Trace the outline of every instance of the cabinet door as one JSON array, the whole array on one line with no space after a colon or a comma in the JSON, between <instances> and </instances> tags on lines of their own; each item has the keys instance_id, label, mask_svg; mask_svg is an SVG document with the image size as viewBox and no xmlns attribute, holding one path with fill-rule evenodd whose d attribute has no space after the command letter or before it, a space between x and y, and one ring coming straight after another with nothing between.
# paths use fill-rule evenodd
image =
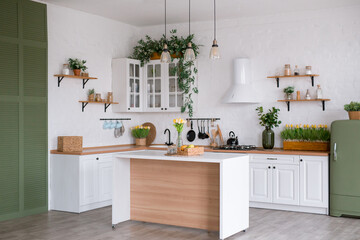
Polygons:
<instances>
[{"instance_id":1,"label":"cabinet door","mask_svg":"<svg viewBox=\"0 0 360 240\"><path fill-rule=\"evenodd\" d=\"M319 207L328 207L328 157L301 156L300 161L300 205L304 206Z\"/></svg>"},{"instance_id":2,"label":"cabinet door","mask_svg":"<svg viewBox=\"0 0 360 240\"><path fill-rule=\"evenodd\" d=\"M271 174L272 170L270 165L268 164L261 164L251 163L250 166L250 201L261 202L271 202L272 200L272 176Z\"/></svg>"},{"instance_id":3,"label":"cabinet door","mask_svg":"<svg viewBox=\"0 0 360 240\"><path fill-rule=\"evenodd\" d=\"M98 201L98 173L97 169L98 169L97 161L95 156L90 156L92 157L80 157L80 205L85 205L93 203Z\"/></svg>"},{"instance_id":4,"label":"cabinet door","mask_svg":"<svg viewBox=\"0 0 360 240\"><path fill-rule=\"evenodd\" d=\"M272 166L273 184L273 203L286 204L295 205L299 205L299 166L291 165L276 164Z\"/></svg>"},{"instance_id":5,"label":"cabinet door","mask_svg":"<svg viewBox=\"0 0 360 240\"><path fill-rule=\"evenodd\" d=\"M141 110L142 108L142 103L141 105L142 97L142 87L141 89L142 83L142 77L140 63L137 61L128 60L127 66L128 68L127 75L129 76L127 77L128 81L127 85L128 91L128 111L132 111L137 112Z\"/></svg>"},{"instance_id":6,"label":"cabinet door","mask_svg":"<svg viewBox=\"0 0 360 240\"><path fill-rule=\"evenodd\" d=\"M112 157L110 156L108 157L102 157L98 162L99 190L99 201L104 201L111 200L112 198Z\"/></svg>"},{"instance_id":7,"label":"cabinet door","mask_svg":"<svg viewBox=\"0 0 360 240\"><path fill-rule=\"evenodd\" d=\"M149 62L145 67L145 84L146 82L145 89L146 92L145 97L145 107L146 111L153 112L164 111L164 98L163 94L164 88L164 82L163 78L164 72L163 66L166 64L161 64L159 60Z\"/></svg>"},{"instance_id":8,"label":"cabinet door","mask_svg":"<svg viewBox=\"0 0 360 240\"><path fill-rule=\"evenodd\" d=\"M167 94L167 103L168 111L175 112L180 112L182 107L184 103L184 95L183 91L179 88L178 82L178 78L177 74L175 70L177 66L177 61L173 60L175 61L167 65L167 81L165 81L167 88L168 88L166 92Z\"/></svg>"}]
</instances>

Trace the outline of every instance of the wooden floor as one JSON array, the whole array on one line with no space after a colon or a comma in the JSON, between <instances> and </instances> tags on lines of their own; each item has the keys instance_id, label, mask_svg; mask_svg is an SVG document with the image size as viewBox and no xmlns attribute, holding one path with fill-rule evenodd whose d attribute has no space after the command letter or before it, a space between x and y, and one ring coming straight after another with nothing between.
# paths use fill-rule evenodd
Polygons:
<instances>
[{"instance_id":1,"label":"wooden floor","mask_svg":"<svg viewBox=\"0 0 360 240\"><path fill-rule=\"evenodd\" d=\"M79 214L75 214L51 211L47 213L8 221L0 222L0 239L3 240L43 240L47 239L56 240L110 240L114 239L121 240L217 240L219 235L215 232L208 233L207 231L132 221L118 224L116 230L111 230L111 207L100 209ZM278 240L360 240L360 219L338 218L320 215L269 210L254 209L250 209L250 229L245 233L241 232L227 239L228 240L259 240L261 239Z\"/></svg>"}]
</instances>

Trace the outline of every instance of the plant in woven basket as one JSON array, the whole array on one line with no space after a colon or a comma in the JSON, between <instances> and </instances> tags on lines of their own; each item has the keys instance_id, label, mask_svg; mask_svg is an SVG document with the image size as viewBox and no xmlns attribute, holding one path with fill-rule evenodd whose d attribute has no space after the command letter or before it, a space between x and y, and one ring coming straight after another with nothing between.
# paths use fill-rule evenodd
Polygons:
<instances>
[{"instance_id":1,"label":"plant in woven basket","mask_svg":"<svg viewBox=\"0 0 360 240\"><path fill-rule=\"evenodd\" d=\"M303 126L299 125L293 126L292 124L290 125L287 124L283 131L281 133L281 138L285 141L302 141L317 142L315 141L322 142L326 142L330 141L330 132L327 127L327 125L311 125L311 126L308 124Z\"/></svg>"},{"instance_id":2,"label":"plant in woven basket","mask_svg":"<svg viewBox=\"0 0 360 240\"><path fill-rule=\"evenodd\" d=\"M131 128L131 132L133 136L133 137L138 138L146 138L148 136L150 129L150 127L149 126L145 126L139 125Z\"/></svg>"}]
</instances>

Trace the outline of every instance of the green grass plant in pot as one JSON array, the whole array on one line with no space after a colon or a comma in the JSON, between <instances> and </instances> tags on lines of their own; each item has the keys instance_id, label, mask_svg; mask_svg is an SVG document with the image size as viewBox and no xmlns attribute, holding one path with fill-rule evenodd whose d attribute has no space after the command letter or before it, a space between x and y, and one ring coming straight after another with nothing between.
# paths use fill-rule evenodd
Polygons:
<instances>
[{"instance_id":1,"label":"green grass plant in pot","mask_svg":"<svg viewBox=\"0 0 360 240\"><path fill-rule=\"evenodd\" d=\"M293 95L292 95L294 92L294 87L292 86L290 86L284 89L284 93L286 94L286 100L291 100L293 99Z\"/></svg>"},{"instance_id":2,"label":"green grass plant in pot","mask_svg":"<svg viewBox=\"0 0 360 240\"><path fill-rule=\"evenodd\" d=\"M133 136L136 140L136 145L141 146L146 146L146 138L148 135L150 131L150 127L149 126L145 126L139 125L131 128L131 132Z\"/></svg>"},{"instance_id":3,"label":"green grass plant in pot","mask_svg":"<svg viewBox=\"0 0 360 240\"><path fill-rule=\"evenodd\" d=\"M265 127L265 129L262 133L262 144L264 149L273 149L273 148L275 144L275 135L273 130L271 130L275 127L278 127L281 122L282 121L278 120L278 116L280 109L273 107L269 109L267 113L264 113L264 109L261 105L260 107L256 108L260 122L259 123L260 125Z\"/></svg>"},{"instance_id":4,"label":"green grass plant in pot","mask_svg":"<svg viewBox=\"0 0 360 240\"><path fill-rule=\"evenodd\" d=\"M88 101L93 101L91 102L95 101L95 92L94 87L93 89L89 89L88 92Z\"/></svg>"},{"instance_id":5,"label":"green grass plant in pot","mask_svg":"<svg viewBox=\"0 0 360 240\"><path fill-rule=\"evenodd\" d=\"M349 119L352 120L360 120L360 102L353 102L353 101L349 104L344 105L344 110L346 110L347 111L349 115Z\"/></svg>"},{"instance_id":6,"label":"green grass plant in pot","mask_svg":"<svg viewBox=\"0 0 360 240\"><path fill-rule=\"evenodd\" d=\"M68 60L70 69L74 70L73 71L75 76L80 76L81 71L84 71L88 68L85 66L86 60L81 60L77 58L74 59L70 58Z\"/></svg>"}]
</instances>

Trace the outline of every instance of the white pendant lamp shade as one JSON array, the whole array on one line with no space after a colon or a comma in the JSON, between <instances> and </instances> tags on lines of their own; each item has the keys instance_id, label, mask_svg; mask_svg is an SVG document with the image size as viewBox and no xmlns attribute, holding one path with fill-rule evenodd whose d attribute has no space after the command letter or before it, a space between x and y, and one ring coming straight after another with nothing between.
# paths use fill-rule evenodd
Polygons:
<instances>
[{"instance_id":1,"label":"white pendant lamp shade","mask_svg":"<svg viewBox=\"0 0 360 240\"><path fill-rule=\"evenodd\" d=\"M168 48L167 44L165 43L163 49L163 51L161 55L160 62L163 63L170 63L171 61L171 56L169 51ZM165 1L165 40L166 42L166 0Z\"/></svg>"},{"instance_id":2,"label":"white pendant lamp shade","mask_svg":"<svg viewBox=\"0 0 360 240\"><path fill-rule=\"evenodd\" d=\"M169 52L167 48L167 44L164 44L164 48L162 53L161 55L160 62L165 63L170 63L171 61L171 57Z\"/></svg>"},{"instance_id":3,"label":"white pendant lamp shade","mask_svg":"<svg viewBox=\"0 0 360 240\"><path fill-rule=\"evenodd\" d=\"M233 68L234 66L234 78L233 83L230 87L223 99L225 103L258 103L259 101L258 96L253 85L251 83L251 75L250 60L247 58L238 58L234 60Z\"/></svg>"},{"instance_id":4,"label":"white pendant lamp shade","mask_svg":"<svg viewBox=\"0 0 360 240\"><path fill-rule=\"evenodd\" d=\"M210 51L210 59L214 59L212 60L218 59L220 58L220 54L218 44L217 46L217 41L215 40L214 39L212 47Z\"/></svg>"},{"instance_id":5,"label":"white pendant lamp shade","mask_svg":"<svg viewBox=\"0 0 360 240\"><path fill-rule=\"evenodd\" d=\"M193 49L192 46L191 42L189 42L186 49L184 57L185 62L186 61L194 61L196 57ZM190 0L189 1L189 37L191 33L190 30L190 15L191 17L190 13L191 7L190 9L191 4Z\"/></svg>"}]
</instances>

